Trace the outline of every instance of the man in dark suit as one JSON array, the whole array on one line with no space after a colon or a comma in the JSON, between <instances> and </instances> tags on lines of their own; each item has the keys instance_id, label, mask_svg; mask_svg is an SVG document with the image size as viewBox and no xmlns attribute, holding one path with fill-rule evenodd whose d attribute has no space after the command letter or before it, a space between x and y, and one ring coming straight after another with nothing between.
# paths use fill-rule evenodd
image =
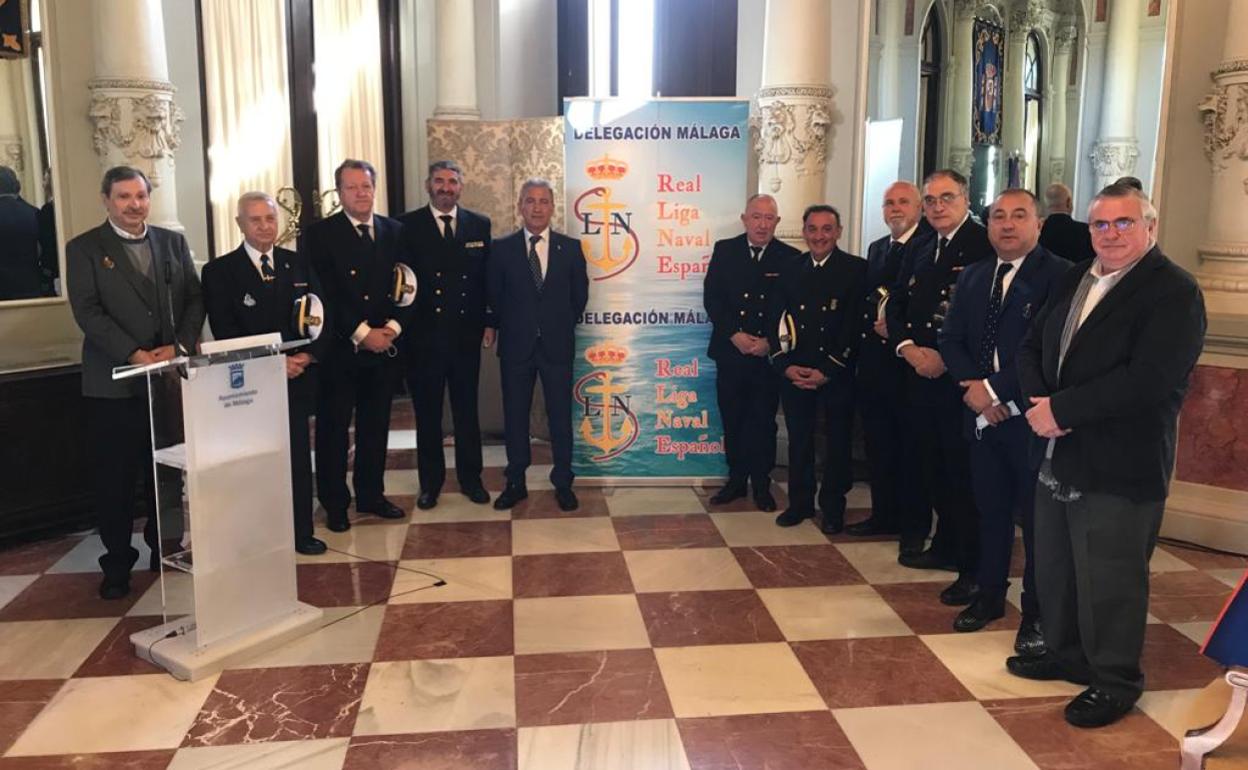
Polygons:
<instances>
[{"instance_id":1,"label":"man in dark suit","mask_svg":"<svg viewBox=\"0 0 1248 770\"><path fill-rule=\"evenodd\" d=\"M758 193L749 198L741 218L746 232L733 238L721 240L715 244L704 282L704 305L713 327L707 355L716 362L717 399L723 425L728 481L709 501L717 506L745 496L748 482L753 485L755 505L762 511L775 511L776 503L770 491L770 473L775 463L779 382L768 361L770 331L767 327L768 303L782 271L799 255L798 250L774 238L774 231L780 220L775 199L768 195Z\"/></svg>"},{"instance_id":2,"label":"man in dark suit","mask_svg":"<svg viewBox=\"0 0 1248 770\"><path fill-rule=\"evenodd\" d=\"M9 167L0 165L0 243L4 244L3 253L0 253L0 300L35 298L43 295L40 256L40 235L38 209L20 197L21 185L14 171Z\"/></svg>"},{"instance_id":3,"label":"man in dark suit","mask_svg":"<svg viewBox=\"0 0 1248 770\"><path fill-rule=\"evenodd\" d=\"M924 242L920 230L921 210L919 187L907 181L897 181L886 189L882 210L890 234L871 243L868 248L864 303L861 314L859 352L856 369L855 397L862 423L866 450L870 471L871 517L846 527L847 534L859 536L899 533L902 518L918 519L927 508L920 485L907 482L902 452L910 434L906 425L905 366L889 344L886 319L881 311L886 307L890 289L895 284L906 253ZM916 508L917 512L902 514L905 507Z\"/></svg>"},{"instance_id":4,"label":"man in dark suit","mask_svg":"<svg viewBox=\"0 0 1248 770\"><path fill-rule=\"evenodd\" d=\"M1156 211L1145 194L1126 185L1110 185L1096 195L1088 212L1097 259L1069 271L1058 283L1026 336L1017 358L1021 392L1030 405L1025 415L1033 431L1048 443L1036 491L1036 576L1048 654L1041 657L1016 657L1006 660L1012 674L1036 680L1062 679L1090 686L1065 707L1066 721L1081 727L1107 726L1129 712L1143 690L1140 661L1148 609L1149 562L1160 527L1175 456L1177 418L1191 372L1201 352L1206 326L1203 296L1194 278L1165 257L1156 245Z\"/></svg>"},{"instance_id":5,"label":"man in dark suit","mask_svg":"<svg viewBox=\"0 0 1248 770\"><path fill-rule=\"evenodd\" d=\"M417 277L417 293L412 321L421 333L408 335L405 344L407 379L416 418L420 494L416 505L423 510L435 507L446 473L442 445L442 423L444 392L449 390L455 440L456 473L462 493L475 503L486 504L491 499L481 483L482 449L478 412L478 387L482 347L493 345L496 324L487 308L485 279L491 239L490 218L457 205L463 188L462 171L453 161L438 161L431 164L426 182L430 203L403 216L404 249Z\"/></svg>"},{"instance_id":6,"label":"man in dark suit","mask_svg":"<svg viewBox=\"0 0 1248 770\"><path fill-rule=\"evenodd\" d=\"M973 600L978 556L976 514L971 491L968 444L963 433L961 389L949 375L937 345L937 334L952 303L955 283L965 267L993 255L984 227L970 218L967 183L959 172L939 169L924 180L923 203L925 215L934 230L933 237L908 255L886 309L891 345L908 366L907 391L913 437L907 444L907 467L920 476L928 499L939 516L937 531L928 550L921 550L930 526L930 512L917 510L915 519L902 522L899 563L912 568L957 570L960 577L940 594L942 603L964 606Z\"/></svg>"},{"instance_id":7,"label":"man in dark suit","mask_svg":"<svg viewBox=\"0 0 1248 770\"><path fill-rule=\"evenodd\" d=\"M217 340L280 332L284 341L303 339L305 334L295 326L294 302L305 295L322 293L315 274L302 255L275 245L279 230L276 202L264 192L248 192L239 197L236 220L245 238L241 246L203 266L202 277L204 299L212 332ZM313 344L286 355L293 514L296 552L315 556L326 552L326 544L313 536L313 496L309 421L315 408L316 362L322 356L329 337L319 337Z\"/></svg>"},{"instance_id":8,"label":"man in dark suit","mask_svg":"<svg viewBox=\"0 0 1248 770\"><path fill-rule=\"evenodd\" d=\"M1087 223L1072 219L1073 199L1070 189L1061 183L1053 183L1046 188L1044 193L1047 215L1044 220L1039 242L1047 251L1072 262L1081 262L1090 260L1095 256Z\"/></svg>"},{"instance_id":9,"label":"man in dark suit","mask_svg":"<svg viewBox=\"0 0 1248 770\"><path fill-rule=\"evenodd\" d=\"M588 281L586 263L578 240L553 231L549 224L554 211L553 191L549 181L538 178L525 181L520 191L519 210L525 226L494 243L487 272L489 303L498 321L506 453L506 487L493 504L496 509L509 509L527 497L525 473L531 461L529 416L536 377L541 379L551 438L553 463L550 479L555 488L557 505L564 511L575 510L579 504L573 491L571 407L575 328L588 300Z\"/></svg>"},{"instance_id":10,"label":"man in dark suit","mask_svg":"<svg viewBox=\"0 0 1248 770\"><path fill-rule=\"evenodd\" d=\"M776 518L778 526L789 527L815 516L815 425L820 404L824 408L826 448L818 498L822 516L820 528L827 535L843 530L846 495L852 486L851 455L853 400L853 360L859 343L857 322L867 263L836 248L841 232L840 214L833 207L819 204L808 207L803 215L803 237L809 250L785 269L773 298L769 315L774 368L784 378L781 393L789 444L789 507ZM783 323L787 334L778 333Z\"/></svg>"},{"instance_id":11,"label":"man in dark suit","mask_svg":"<svg viewBox=\"0 0 1248 770\"><path fill-rule=\"evenodd\" d=\"M75 320L84 333L82 357L83 394L87 407L87 431L99 533L106 552L98 559L104 575L99 591L102 598L117 599L130 593L130 571L139 554L131 545L136 484L141 473L148 479L147 520L143 535L154 553L158 552L156 512L151 479L151 430L145 380L141 377L113 381L113 368L127 364L144 365L169 360L181 352L194 352L205 319L201 290L186 240L180 233L147 225L151 184L139 169L122 166L107 170L100 189L107 214L106 222L72 239L66 247L69 301Z\"/></svg>"},{"instance_id":12,"label":"man in dark suit","mask_svg":"<svg viewBox=\"0 0 1248 770\"><path fill-rule=\"evenodd\" d=\"M357 513L371 513L387 519L403 518L406 513L384 497L384 476L393 390L400 373L395 340L403 331L407 310L396 307L393 295L396 263L402 261L401 224L373 211L376 171L367 161L346 159L335 171L335 182L343 210L306 228L299 245L324 287L332 325L326 333L331 336L320 372L315 441L317 495L327 514L327 527L338 533L350 528L347 510L352 498L346 483L349 426L355 414L355 443L353 486Z\"/></svg>"},{"instance_id":13,"label":"man in dark suit","mask_svg":"<svg viewBox=\"0 0 1248 770\"><path fill-rule=\"evenodd\" d=\"M1017 512L1022 530L1025 555L1022 601L1022 621L1014 647L1021 655L1043 653L1039 608L1034 582L1033 513L1038 462L1034 450L1035 438L1022 414L1027 407L1021 397L1014 357L1032 319L1048 298L1052 286L1071 265L1038 245L1040 226L1038 201L1029 190L1015 189L1003 191L991 206L987 233L997 256L995 260L983 260L968 267L958 280L954 301L938 336L940 351L951 376L963 389L965 432L970 442L971 476L979 520L978 596L952 623L957 632L975 631L1003 616Z\"/></svg>"}]
</instances>

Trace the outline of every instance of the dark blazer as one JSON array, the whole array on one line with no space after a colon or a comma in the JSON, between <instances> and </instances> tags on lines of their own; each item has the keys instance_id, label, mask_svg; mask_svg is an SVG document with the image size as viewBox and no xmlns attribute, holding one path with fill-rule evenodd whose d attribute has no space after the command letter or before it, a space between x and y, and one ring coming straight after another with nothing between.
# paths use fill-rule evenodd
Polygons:
<instances>
[{"instance_id":1,"label":"dark blazer","mask_svg":"<svg viewBox=\"0 0 1248 770\"><path fill-rule=\"evenodd\" d=\"M1016 359L1023 398L1048 396L1058 425L1073 432L1057 440L1051 466L1056 479L1084 492L1104 492L1140 501L1164 500L1174 464L1177 418L1190 375L1201 351L1207 323L1203 296L1193 277L1166 258L1155 246L1100 300L1073 337L1058 376L1058 361L1062 332L1078 284L1093 263L1083 263L1067 272L1057 283L1021 345Z\"/></svg>"},{"instance_id":2,"label":"dark blazer","mask_svg":"<svg viewBox=\"0 0 1248 770\"><path fill-rule=\"evenodd\" d=\"M497 317L499 333L498 355L505 360L522 361L533 356L540 336L544 352L555 362L570 363L575 355L574 331L588 301L588 281L586 263L578 240L550 230L548 262L542 290L538 292L530 273L525 229L521 229L494 242L488 267L487 280L489 303Z\"/></svg>"},{"instance_id":3,"label":"dark blazer","mask_svg":"<svg viewBox=\"0 0 1248 770\"><path fill-rule=\"evenodd\" d=\"M768 323L773 366L782 376L787 366L794 365L818 368L825 376L832 377L838 372L851 371L860 342L858 324L866 271L866 262L858 256L849 254L836 248L828 257L822 269L816 270L808 251L788 265L780 278L771 306ZM796 349L786 353L779 352L778 326L781 313L788 311L798 328Z\"/></svg>"},{"instance_id":4,"label":"dark blazer","mask_svg":"<svg viewBox=\"0 0 1248 770\"><path fill-rule=\"evenodd\" d=\"M972 218L967 218L948 245L938 264L934 261L939 237L935 231L924 237L906 252L886 309L891 345L895 348L903 341L909 339L919 346L934 349L938 347L937 334L952 301L956 283L960 273L968 266L983 259L993 259L994 252L987 238L986 229Z\"/></svg>"},{"instance_id":5,"label":"dark blazer","mask_svg":"<svg viewBox=\"0 0 1248 770\"><path fill-rule=\"evenodd\" d=\"M1022 399L1015 360L1017 350L1032 320L1044 305L1055 283L1070 267L1070 263L1038 246L1025 257L1004 298L999 318L996 347L1001 369L986 379L1003 404L1013 402L1022 413L1031 405ZM983 340L989 302L998 263L993 259L980 261L966 268L958 280L954 301L938 336L940 353L952 379L958 381L982 378L978 358ZM967 409L967 425L973 425L974 415Z\"/></svg>"},{"instance_id":6,"label":"dark blazer","mask_svg":"<svg viewBox=\"0 0 1248 770\"><path fill-rule=\"evenodd\" d=\"M340 356L361 364L378 364L385 355L372 353L362 348L356 350L350 338L362 322L373 327L383 326L387 320L395 320L402 328L401 338L417 330L409 328L410 308L398 308L391 299L394 264L405 259L401 238L401 225L399 221L374 213L373 245L369 247L343 211L307 226L299 242L299 250L318 277L324 290L323 301L330 309L331 326L324 332L332 337L325 354L331 358Z\"/></svg>"},{"instance_id":7,"label":"dark blazer","mask_svg":"<svg viewBox=\"0 0 1248 770\"><path fill-rule=\"evenodd\" d=\"M40 259L40 235L38 209L16 195L0 196L0 243L3 247L0 251L0 300L7 300L39 297L43 295Z\"/></svg>"},{"instance_id":8,"label":"dark blazer","mask_svg":"<svg viewBox=\"0 0 1248 770\"><path fill-rule=\"evenodd\" d=\"M860 344L859 377L864 375L863 367L874 368L896 364L897 360L890 340L875 333L874 326L878 316L879 297L876 290L882 287L891 292L896 284L903 264L911 251L924 246L924 234L918 228L899 250L890 253L891 236L885 236L869 244L866 261L867 269L864 278L864 294L860 317ZM865 373L873 377L877 372L871 371Z\"/></svg>"},{"instance_id":9,"label":"dark blazer","mask_svg":"<svg viewBox=\"0 0 1248 770\"><path fill-rule=\"evenodd\" d=\"M1054 213L1045 217L1040 236L1040 245L1056 255L1073 262L1080 262L1092 259L1095 255L1092 244L1088 223L1073 219L1068 213Z\"/></svg>"},{"instance_id":10,"label":"dark blazer","mask_svg":"<svg viewBox=\"0 0 1248 770\"><path fill-rule=\"evenodd\" d=\"M170 325L170 302L178 341L192 353L201 334L205 314L200 283L184 235L149 225L148 230L153 256L154 281L134 269L128 254L108 221L76 237L65 245L68 295L74 318L83 332L83 394L88 397L119 398L141 396L147 391L142 377L113 382L112 368L125 365L130 355L139 349L150 349L175 342L174 330Z\"/></svg>"},{"instance_id":11,"label":"dark blazer","mask_svg":"<svg viewBox=\"0 0 1248 770\"><path fill-rule=\"evenodd\" d=\"M428 205L401 216L406 260L417 274L418 290L411 321L418 333L407 336L407 349L470 352L479 350L484 327L498 325L489 310L486 295L486 268L491 248L491 223L490 218L458 206L453 242L446 242L441 231L441 223L435 219Z\"/></svg>"},{"instance_id":12,"label":"dark blazer","mask_svg":"<svg viewBox=\"0 0 1248 770\"><path fill-rule=\"evenodd\" d=\"M768 337L772 330L766 328L769 295L773 292L782 271L800 255L799 250L774 238L766 245L757 264L752 258L747 236L743 234L715 242L703 286L704 306L712 323L712 332L707 352L709 357L722 364L746 358L730 341L732 335L741 330L756 336Z\"/></svg>"}]
</instances>

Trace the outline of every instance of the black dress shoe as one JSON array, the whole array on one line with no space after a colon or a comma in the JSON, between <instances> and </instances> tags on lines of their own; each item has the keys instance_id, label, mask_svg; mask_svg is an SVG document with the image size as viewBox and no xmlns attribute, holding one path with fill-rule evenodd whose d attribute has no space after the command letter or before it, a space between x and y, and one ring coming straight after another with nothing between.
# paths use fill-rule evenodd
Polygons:
<instances>
[{"instance_id":1,"label":"black dress shoe","mask_svg":"<svg viewBox=\"0 0 1248 770\"><path fill-rule=\"evenodd\" d=\"M490 495L480 483L473 485L461 486L461 491L472 503L479 504L485 504L490 502Z\"/></svg>"},{"instance_id":2,"label":"black dress shoe","mask_svg":"<svg viewBox=\"0 0 1248 770\"><path fill-rule=\"evenodd\" d=\"M846 527L845 532L849 535L859 537L865 536L886 535L894 535L898 533L898 529L894 526L884 525L877 517L873 516L861 521ZM921 543L918 550L922 550Z\"/></svg>"},{"instance_id":3,"label":"black dress shoe","mask_svg":"<svg viewBox=\"0 0 1248 770\"><path fill-rule=\"evenodd\" d=\"M437 504L438 495L430 492L422 492L418 497L416 504L419 510L428 510L434 508Z\"/></svg>"},{"instance_id":4,"label":"black dress shoe","mask_svg":"<svg viewBox=\"0 0 1248 770\"><path fill-rule=\"evenodd\" d=\"M1036 657L1012 656L1006 659L1006 669L1012 674L1021 678L1038 681L1055 681L1062 680L1086 686L1089 682L1087 676L1079 676L1070 672L1051 654L1047 653Z\"/></svg>"},{"instance_id":5,"label":"black dress shoe","mask_svg":"<svg viewBox=\"0 0 1248 770\"><path fill-rule=\"evenodd\" d=\"M576 510L579 506L579 502L571 487L562 487L556 489L555 494L556 501L561 511L569 512Z\"/></svg>"},{"instance_id":6,"label":"black dress shoe","mask_svg":"<svg viewBox=\"0 0 1248 770\"><path fill-rule=\"evenodd\" d=\"M110 600L116 600L126 597L130 592L130 585L128 580L121 582L114 582L105 577L99 588L99 595L101 599Z\"/></svg>"},{"instance_id":7,"label":"black dress shoe","mask_svg":"<svg viewBox=\"0 0 1248 770\"><path fill-rule=\"evenodd\" d=\"M899 543L899 563L902 556L914 557L923 553L926 545L925 541L921 539L917 540L910 540L902 538Z\"/></svg>"},{"instance_id":8,"label":"black dress shoe","mask_svg":"<svg viewBox=\"0 0 1248 770\"><path fill-rule=\"evenodd\" d=\"M406 516L406 512L388 500L382 498L380 502L367 508L360 508L357 504L357 512L372 514L385 519L401 519Z\"/></svg>"},{"instance_id":9,"label":"black dress shoe","mask_svg":"<svg viewBox=\"0 0 1248 770\"><path fill-rule=\"evenodd\" d=\"M327 545L317 537L311 537L297 541L295 547L296 551L301 554L308 555L319 555L324 554L327 550Z\"/></svg>"},{"instance_id":10,"label":"black dress shoe","mask_svg":"<svg viewBox=\"0 0 1248 770\"><path fill-rule=\"evenodd\" d=\"M950 606L960 606L972 604L979 595L979 587L974 578L968 575L961 575L940 593L940 601L944 604Z\"/></svg>"},{"instance_id":11,"label":"black dress shoe","mask_svg":"<svg viewBox=\"0 0 1248 770\"><path fill-rule=\"evenodd\" d=\"M501 494L494 500L493 507L497 510L504 510L512 508L521 501L527 498L527 487L512 485L508 484Z\"/></svg>"},{"instance_id":12,"label":"black dress shoe","mask_svg":"<svg viewBox=\"0 0 1248 770\"><path fill-rule=\"evenodd\" d=\"M777 507L776 501L769 491L763 491L754 495L754 503L758 510L764 512L774 512Z\"/></svg>"},{"instance_id":13,"label":"black dress shoe","mask_svg":"<svg viewBox=\"0 0 1248 770\"><path fill-rule=\"evenodd\" d=\"M903 552L899 553L898 561L901 565L909 568L952 571L957 571L957 567L951 558L937 553L930 548L917 554Z\"/></svg>"},{"instance_id":14,"label":"black dress shoe","mask_svg":"<svg viewBox=\"0 0 1248 770\"><path fill-rule=\"evenodd\" d=\"M337 514L333 513L327 513L327 528L333 532L339 533L348 531L351 527L350 521L345 511Z\"/></svg>"},{"instance_id":15,"label":"black dress shoe","mask_svg":"<svg viewBox=\"0 0 1248 770\"><path fill-rule=\"evenodd\" d=\"M798 525L808 518L813 518L814 515L812 511L805 511L789 508L784 511L776 517L775 522L778 526L785 527L790 527Z\"/></svg>"},{"instance_id":16,"label":"black dress shoe","mask_svg":"<svg viewBox=\"0 0 1248 770\"><path fill-rule=\"evenodd\" d=\"M958 632L971 632L980 630L992 621L1003 617L1005 613L1003 597L991 598L981 593L968 607L958 614L953 623L954 630Z\"/></svg>"},{"instance_id":17,"label":"black dress shoe","mask_svg":"<svg viewBox=\"0 0 1248 770\"><path fill-rule=\"evenodd\" d=\"M719 505L726 504L735 500L746 496L747 492L747 486L745 482L739 482L729 481L729 483L722 487L710 498L709 502L714 505Z\"/></svg>"},{"instance_id":18,"label":"black dress shoe","mask_svg":"<svg viewBox=\"0 0 1248 770\"><path fill-rule=\"evenodd\" d=\"M1064 711L1066 721L1073 726L1084 728L1094 728L1106 726L1116 722L1132 710L1134 704L1122 700L1096 687L1089 687L1069 702Z\"/></svg>"},{"instance_id":19,"label":"black dress shoe","mask_svg":"<svg viewBox=\"0 0 1248 770\"><path fill-rule=\"evenodd\" d=\"M1023 615L1014 644L1014 651L1024 657L1037 657L1045 654L1047 648L1043 636L1040 617Z\"/></svg>"},{"instance_id":20,"label":"black dress shoe","mask_svg":"<svg viewBox=\"0 0 1248 770\"><path fill-rule=\"evenodd\" d=\"M843 515L830 515L826 512L821 516L819 527L821 532L826 535L835 535L840 533L845 529Z\"/></svg>"}]
</instances>

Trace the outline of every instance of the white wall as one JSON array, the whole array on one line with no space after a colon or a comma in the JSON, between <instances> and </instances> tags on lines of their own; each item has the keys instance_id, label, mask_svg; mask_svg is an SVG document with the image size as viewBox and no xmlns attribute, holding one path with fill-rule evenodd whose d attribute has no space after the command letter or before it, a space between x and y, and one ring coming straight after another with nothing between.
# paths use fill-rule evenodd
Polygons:
<instances>
[{"instance_id":1,"label":"white wall","mask_svg":"<svg viewBox=\"0 0 1248 770\"><path fill-rule=\"evenodd\" d=\"M753 98L761 87L763 64L763 53L766 0L739 0L737 25L736 96L744 98Z\"/></svg>"}]
</instances>

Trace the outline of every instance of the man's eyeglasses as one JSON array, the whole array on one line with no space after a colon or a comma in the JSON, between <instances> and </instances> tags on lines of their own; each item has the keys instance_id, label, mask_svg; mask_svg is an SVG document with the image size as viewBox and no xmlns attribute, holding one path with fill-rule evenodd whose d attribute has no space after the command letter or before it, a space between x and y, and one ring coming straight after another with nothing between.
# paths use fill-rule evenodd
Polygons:
<instances>
[{"instance_id":1,"label":"man's eyeglasses","mask_svg":"<svg viewBox=\"0 0 1248 770\"><path fill-rule=\"evenodd\" d=\"M1138 224L1138 220L1124 217L1110 221L1106 220L1095 220L1090 223L1091 230L1095 233L1103 235L1108 233L1111 228L1122 234L1129 232Z\"/></svg>"},{"instance_id":2,"label":"man's eyeglasses","mask_svg":"<svg viewBox=\"0 0 1248 770\"><path fill-rule=\"evenodd\" d=\"M948 192L938 196L926 195L923 198L923 204L927 206L932 206L939 202L945 205L949 205L953 203L960 197L960 193Z\"/></svg>"}]
</instances>

